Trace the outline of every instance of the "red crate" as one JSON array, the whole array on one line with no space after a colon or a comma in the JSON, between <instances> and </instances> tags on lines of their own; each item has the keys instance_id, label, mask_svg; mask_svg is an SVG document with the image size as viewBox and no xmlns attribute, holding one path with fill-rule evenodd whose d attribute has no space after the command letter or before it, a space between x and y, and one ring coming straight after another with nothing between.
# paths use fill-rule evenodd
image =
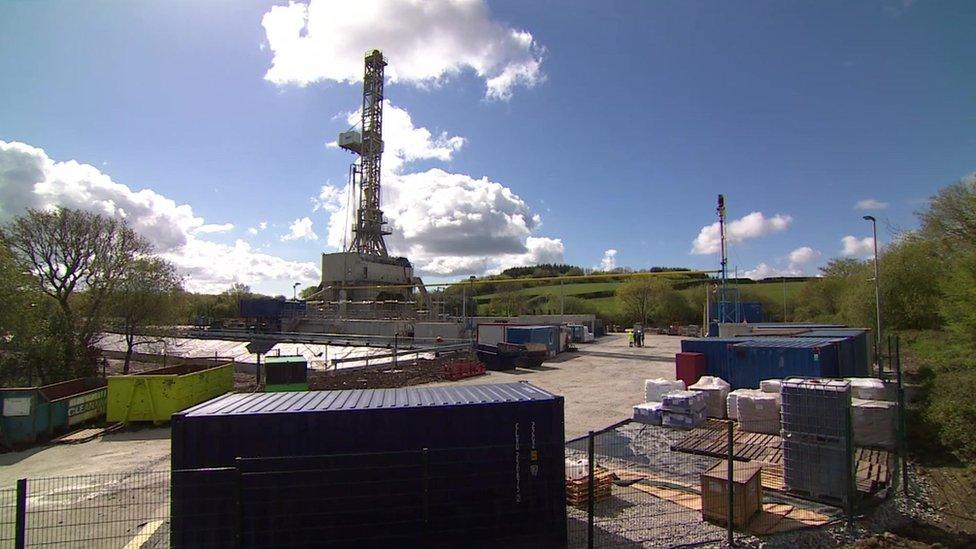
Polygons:
<instances>
[{"instance_id":1,"label":"red crate","mask_svg":"<svg viewBox=\"0 0 976 549\"><path fill-rule=\"evenodd\" d=\"M686 387L696 383L705 373L705 355L700 353L680 352L676 354L676 379L684 381Z\"/></svg>"},{"instance_id":2,"label":"red crate","mask_svg":"<svg viewBox=\"0 0 976 549\"><path fill-rule=\"evenodd\" d=\"M486 370L485 365L478 361L458 361L445 364L443 368L443 376L447 379L452 381L484 374Z\"/></svg>"}]
</instances>

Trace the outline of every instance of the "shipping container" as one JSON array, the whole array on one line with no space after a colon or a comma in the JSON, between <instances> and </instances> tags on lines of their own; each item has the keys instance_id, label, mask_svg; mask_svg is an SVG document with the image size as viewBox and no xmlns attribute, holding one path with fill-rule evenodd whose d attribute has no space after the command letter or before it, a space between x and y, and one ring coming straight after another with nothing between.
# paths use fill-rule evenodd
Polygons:
<instances>
[{"instance_id":1,"label":"shipping container","mask_svg":"<svg viewBox=\"0 0 976 549\"><path fill-rule=\"evenodd\" d=\"M177 547L206 545L235 546L234 525L242 525L241 545L393 546L522 546L557 547L566 545L566 527L563 398L526 383L287 393L229 394L172 416L172 546ZM228 467L240 476L227 475Z\"/></svg>"},{"instance_id":2,"label":"shipping container","mask_svg":"<svg viewBox=\"0 0 976 549\"><path fill-rule=\"evenodd\" d=\"M747 388L758 388L760 380L769 379L781 379L792 376L803 377L830 378L839 376L839 340L835 338L779 338L767 337L751 339L738 338L728 358L730 379L726 379L734 389Z\"/></svg>"},{"instance_id":3,"label":"shipping container","mask_svg":"<svg viewBox=\"0 0 976 549\"><path fill-rule=\"evenodd\" d=\"M300 355L292 356L269 356L265 357L264 370L265 390L270 392L281 391L303 391L308 390L308 364L306 358Z\"/></svg>"},{"instance_id":4,"label":"shipping container","mask_svg":"<svg viewBox=\"0 0 976 549\"><path fill-rule=\"evenodd\" d=\"M493 346L500 342L506 341L505 336L505 331L509 324L499 323L483 323L476 326L476 343L480 345L488 345Z\"/></svg>"},{"instance_id":5,"label":"shipping container","mask_svg":"<svg viewBox=\"0 0 976 549\"><path fill-rule=\"evenodd\" d=\"M727 338L709 337L705 338L682 339L681 344L681 353L700 353L705 355L705 369L706 375L719 377L729 382L729 362L730 346L744 341L739 338Z\"/></svg>"},{"instance_id":6,"label":"shipping container","mask_svg":"<svg viewBox=\"0 0 976 549\"><path fill-rule=\"evenodd\" d=\"M561 349L560 340L560 330L558 326L511 326L506 329L505 336L505 342L518 344L535 343L546 345L548 352L550 358L556 356Z\"/></svg>"},{"instance_id":7,"label":"shipping container","mask_svg":"<svg viewBox=\"0 0 976 549\"><path fill-rule=\"evenodd\" d=\"M108 394L107 421L112 422L150 421L160 423L169 420L171 415L192 406L233 390L234 386L234 363L210 365L181 365L156 369L129 375L108 376Z\"/></svg>"},{"instance_id":8,"label":"shipping container","mask_svg":"<svg viewBox=\"0 0 976 549\"><path fill-rule=\"evenodd\" d=\"M106 384L104 378L88 377L37 387L0 389L0 409L2 413L0 424L0 442L8 448L32 443L46 439L86 422L104 418L106 407Z\"/></svg>"},{"instance_id":9,"label":"shipping container","mask_svg":"<svg viewBox=\"0 0 976 549\"><path fill-rule=\"evenodd\" d=\"M871 375L871 366L873 362L871 330L860 328L826 328L812 330L801 333L795 337L838 338L843 340L841 344L840 369L840 377L862 377Z\"/></svg>"}]
</instances>

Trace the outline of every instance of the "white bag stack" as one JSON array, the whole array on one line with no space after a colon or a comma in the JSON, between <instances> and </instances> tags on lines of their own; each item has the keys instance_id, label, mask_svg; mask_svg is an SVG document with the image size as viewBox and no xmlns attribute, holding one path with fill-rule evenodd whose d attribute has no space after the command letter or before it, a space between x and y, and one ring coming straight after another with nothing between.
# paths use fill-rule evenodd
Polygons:
<instances>
[{"instance_id":1,"label":"white bag stack","mask_svg":"<svg viewBox=\"0 0 976 549\"><path fill-rule=\"evenodd\" d=\"M706 404L704 394L697 391L686 391L680 390L667 392L662 397L662 425L671 427L686 428L692 428L704 421Z\"/></svg>"},{"instance_id":2,"label":"white bag stack","mask_svg":"<svg viewBox=\"0 0 976 549\"><path fill-rule=\"evenodd\" d=\"M685 383L681 380L669 380L662 378L647 379L644 386L645 396L645 402L661 402L664 394L673 391L681 391L685 389Z\"/></svg>"},{"instance_id":3,"label":"white bag stack","mask_svg":"<svg viewBox=\"0 0 976 549\"><path fill-rule=\"evenodd\" d=\"M709 376L702 376L696 383L688 387L688 390L697 391L703 393L706 405L706 415L710 417L722 419L726 417L726 399L730 391L730 385L719 377Z\"/></svg>"},{"instance_id":4,"label":"white bag stack","mask_svg":"<svg viewBox=\"0 0 976 549\"><path fill-rule=\"evenodd\" d=\"M642 423L654 425L662 425L662 417L663 405L659 402L648 402L634 406L634 420Z\"/></svg>"},{"instance_id":5,"label":"white bag stack","mask_svg":"<svg viewBox=\"0 0 976 549\"><path fill-rule=\"evenodd\" d=\"M766 380L761 380L760 385L760 389L762 392L780 394L781 390L782 379L768 379Z\"/></svg>"},{"instance_id":6,"label":"white bag stack","mask_svg":"<svg viewBox=\"0 0 976 549\"><path fill-rule=\"evenodd\" d=\"M748 432L771 434L778 434L781 428L780 421L780 402L779 395L761 392L740 394L736 400L737 412L740 430Z\"/></svg>"},{"instance_id":7,"label":"white bag stack","mask_svg":"<svg viewBox=\"0 0 976 549\"><path fill-rule=\"evenodd\" d=\"M847 378L851 386L852 394L852 398L866 400L889 400L889 394L888 389L885 384L881 379L873 378Z\"/></svg>"},{"instance_id":8,"label":"white bag stack","mask_svg":"<svg viewBox=\"0 0 976 549\"><path fill-rule=\"evenodd\" d=\"M738 419L738 413L737 400L740 395L747 394L763 394L761 390L757 389L738 389L730 392L727 397L726 401L727 405L727 414L729 419Z\"/></svg>"},{"instance_id":9,"label":"white bag stack","mask_svg":"<svg viewBox=\"0 0 976 549\"><path fill-rule=\"evenodd\" d=\"M854 435L854 442L856 446L873 447L878 447L891 450L895 449L896 443L897 404L893 402L880 400L868 400L852 398L852 420Z\"/></svg>"}]
</instances>

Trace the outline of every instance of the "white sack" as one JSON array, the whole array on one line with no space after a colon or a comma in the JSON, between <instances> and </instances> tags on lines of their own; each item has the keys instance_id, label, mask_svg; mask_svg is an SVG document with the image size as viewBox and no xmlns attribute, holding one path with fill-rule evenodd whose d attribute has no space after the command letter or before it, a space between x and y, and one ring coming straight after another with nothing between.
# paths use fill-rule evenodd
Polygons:
<instances>
[{"instance_id":1,"label":"white sack","mask_svg":"<svg viewBox=\"0 0 976 549\"><path fill-rule=\"evenodd\" d=\"M680 391L685 389L685 383L681 380L669 380L662 378L650 379L645 380L644 390L645 394L645 402L661 402L664 394L673 391Z\"/></svg>"},{"instance_id":2,"label":"white sack","mask_svg":"<svg viewBox=\"0 0 976 549\"><path fill-rule=\"evenodd\" d=\"M889 395L888 390L885 384L882 380L875 378L847 378L851 386L852 398L867 400L889 400Z\"/></svg>"},{"instance_id":3,"label":"white sack","mask_svg":"<svg viewBox=\"0 0 976 549\"><path fill-rule=\"evenodd\" d=\"M778 434L780 430L780 402L776 395L761 392L741 394L736 399L737 412L740 430L747 432Z\"/></svg>"},{"instance_id":4,"label":"white sack","mask_svg":"<svg viewBox=\"0 0 976 549\"><path fill-rule=\"evenodd\" d=\"M738 413L737 400L740 395L747 394L763 394L759 389L738 389L730 392L727 397L726 401L728 418L733 420L738 419Z\"/></svg>"},{"instance_id":5,"label":"white sack","mask_svg":"<svg viewBox=\"0 0 976 549\"><path fill-rule=\"evenodd\" d=\"M709 376L704 376L698 381L687 389L703 393L706 405L706 416L721 419L726 417L726 399L730 391L730 385L719 377Z\"/></svg>"},{"instance_id":6,"label":"white sack","mask_svg":"<svg viewBox=\"0 0 976 549\"><path fill-rule=\"evenodd\" d=\"M781 391L781 387L782 379L768 379L766 380L761 380L760 385L760 389L762 392L779 394Z\"/></svg>"},{"instance_id":7,"label":"white sack","mask_svg":"<svg viewBox=\"0 0 976 549\"><path fill-rule=\"evenodd\" d=\"M888 401L856 399L852 399L852 418L855 446L879 447L891 450L895 448L896 438L897 403Z\"/></svg>"}]
</instances>

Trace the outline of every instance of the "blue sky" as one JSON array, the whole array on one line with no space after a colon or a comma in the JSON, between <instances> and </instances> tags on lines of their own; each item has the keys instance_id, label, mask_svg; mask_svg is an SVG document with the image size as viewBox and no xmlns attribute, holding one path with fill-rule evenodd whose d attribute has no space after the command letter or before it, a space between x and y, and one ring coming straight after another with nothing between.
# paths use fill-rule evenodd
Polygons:
<instances>
[{"instance_id":1,"label":"blue sky","mask_svg":"<svg viewBox=\"0 0 976 549\"><path fill-rule=\"evenodd\" d=\"M362 3L315 2L282 8L270 22L271 2L5 2L0 7L0 118L0 217L8 218L27 206L69 205L123 212L186 272L191 289L214 290L238 279L268 293L290 293L291 280L313 283L320 253L341 244L343 187L351 155L328 146L361 102L359 76L366 47L382 47L396 76L385 94L401 115L399 128L386 132L393 242L431 279L449 279L536 260L558 260L594 268L604 260L636 268L658 265L716 268L717 255L690 253L710 250L715 195L725 192L732 220L759 212L740 223L730 257L741 273L807 273L843 251L863 255L870 227L860 216L870 212L879 218L882 244L896 231L914 228L914 213L934 191L976 171L976 2L896 1L872 2L549 2L429 3L423 14L406 3L347 13ZM41 167L30 178L10 168L28 160ZM856 202L871 199L888 207L869 211L855 209ZM304 13L308 27L290 29L289 20ZM312 203L329 186L322 208ZM149 188L156 198L135 194Z\"/></svg>"}]
</instances>

